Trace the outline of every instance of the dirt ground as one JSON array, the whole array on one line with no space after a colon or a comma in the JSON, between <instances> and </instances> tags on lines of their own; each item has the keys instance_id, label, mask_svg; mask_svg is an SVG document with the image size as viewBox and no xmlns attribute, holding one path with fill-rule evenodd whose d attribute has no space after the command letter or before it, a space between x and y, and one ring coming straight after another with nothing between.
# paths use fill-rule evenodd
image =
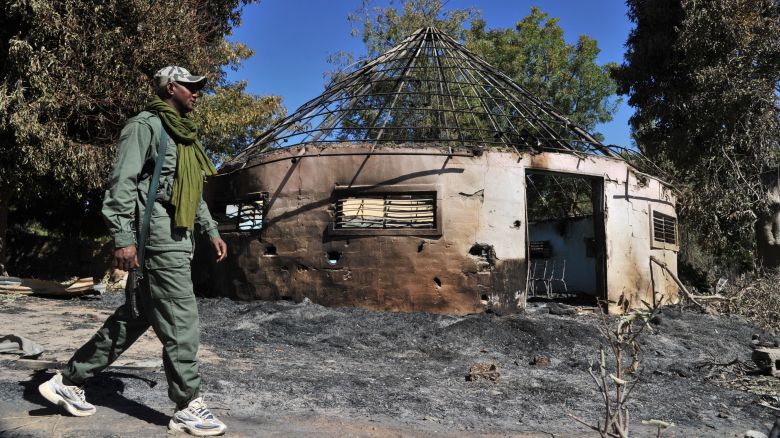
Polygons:
<instances>
[{"instance_id":1,"label":"dirt ground","mask_svg":"<svg viewBox=\"0 0 780 438\"><path fill-rule=\"evenodd\" d=\"M418 313L397 314L345 308L333 309L310 303L274 302L237 303L226 299L200 299L203 391L211 408L229 425L228 437L565 437L597 435L570 418L569 414L595 423L602 415L603 403L587 370L598 355L599 319L596 314L554 315L548 302L532 303L524 314L504 316L485 314L457 317ZM736 317L705 315L671 306L661 312L641 338L642 349L637 377L641 380L629 403L633 436L656 436L655 428L641 424L642 420L656 419L675 423L662 437L742 437L748 429L767 433L780 409L780 379L750 373L751 338L757 333L763 343L778 341ZM0 359L0 437L163 437L172 408L161 367L154 371L108 370L85 385L87 398L99 408L96 416L80 418L69 417L47 404L37 392L37 385L50 377L52 371L30 371L16 362L16 356L2 355ZM57 299L0 296L0 334L16 334L30 338L47 348L41 359L64 360L98 328L104 318L123 300L120 293L107 293L100 299ZM159 359L161 346L150 331L120 360L125 364ZM501 377L496 381L469 381L464 377L475 362L495 363ZM550 364L533 364L534 356L549 356Z\"/></svg>"}]
</instances>

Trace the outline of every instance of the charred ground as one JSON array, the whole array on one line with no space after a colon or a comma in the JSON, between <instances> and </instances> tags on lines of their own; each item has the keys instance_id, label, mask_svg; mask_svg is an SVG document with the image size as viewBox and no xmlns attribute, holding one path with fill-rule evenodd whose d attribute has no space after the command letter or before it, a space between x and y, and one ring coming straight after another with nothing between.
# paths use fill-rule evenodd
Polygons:
<instances>
[{"instance_id":1,"label":"charred ground","mask_svg":"<svg viewBox=\"0 0 780 438\"><path fill-rule=\"evenodd\" d=\"M485 314L457 317L419 313L403 314L375 312L351 308L326 308L312 303L272 302L238 303L225 299L200 299L202 345L215 356L203 361L204 391L215 411L223 416L234 436L583 436L589 432L566 414L596 422L602 415L603 402L588 372L598 353L600 318L594 313L576 315L569 309L536 302L524 314L504 316ZM642 349L637 377L641 379L630 404L633 428L638 436L654 436L654 429L640 424L640 420L657 419L676 423L664 436L741 436L749 429L768 431L776 412L758 403L780 404L778 379L749 374L752 336L759 333L761 341L771 342L775 340L738 317L705 315L671 306L662 310L640 339ZM102 409L94 419L57 419L61 436L148 436L140 430L162 435L170 410L162 370L155 372L105 373L87 384L87 397ZM33 389L48 373L20 370L11 360L5 360L0 371L0 436L49 436L58 411L48 408ZM34 318L36 305L56 305L72 318L53 328L51 336L66 336L68 324L100 324L95 318L79 319L80 309L108 310L121 302L121 294L106 294L102 300L53 301L36 298L19 298L2 304L3 319ZM479 362L495 363L501 375L497 381L466 381L470 365ZM2 418L25 415L40 422L24 427ZM549 365L533 364L536 356L549 357ZM2 322L2 332L14 329ZM45 346L46 339L35 339Z\"/></svg>"}]
</instances>

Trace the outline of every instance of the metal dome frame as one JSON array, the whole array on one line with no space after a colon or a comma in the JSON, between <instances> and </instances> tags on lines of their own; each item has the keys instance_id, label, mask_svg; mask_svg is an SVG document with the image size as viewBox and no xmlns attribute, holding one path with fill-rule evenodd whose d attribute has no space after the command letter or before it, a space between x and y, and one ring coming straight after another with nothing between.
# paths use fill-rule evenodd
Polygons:
<instances>
[{"instance_id":1,"label":"metal dome frame","mask_svg":"<svg viewBox=\"0 0 780 438\"><path fill-rule=\"evenodd\" d=\"M606 146L539 98L449 36L433 27L426 27L418 30L387 52L352 72L334 80L321 95L309 101L261 135L247 148L226 164L227 168L242 167L268 151L297 146L317 145L324 148L339 143L400 144L407 146L439 146L451 148L504 148L533 151L552 151L601 155L623 159L611 146Z\"/></svg>"}]
</instances>

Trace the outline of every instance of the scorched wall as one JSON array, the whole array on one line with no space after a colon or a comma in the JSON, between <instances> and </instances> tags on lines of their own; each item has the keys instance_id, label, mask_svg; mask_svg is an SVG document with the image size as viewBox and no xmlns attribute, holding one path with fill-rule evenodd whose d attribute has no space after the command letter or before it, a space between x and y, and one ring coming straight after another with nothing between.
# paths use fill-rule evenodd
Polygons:
<instances>
[{"instance_id":1,"label":"scorched wall","mask_svg":"<svg viewBox=\"0 0 780 438\"><path fill-rule=\"evenodd\" d=\"M329 306L357 306L382 310L465 314L489 310L506 313L524 309L527 269L526 257L525 168L585 174L604 178L604 197L607 269L606 289L610 298L635 306L640 298L654 300L649 254L656 254L676 267L676 252L650 249L650 205L674 215L673 200L660 181L640 175L641 183L624 162L600 157L579 158L569 154L542 153L534 155L495 151L474 155L469 151L444 151L439 148L398 148L343 144L338 147L278 150L266 154L243 169L215 177L207 185L206 197L214 210L224 209L224 204L258 193L265 195L263 226L261 233L221 232L229 247L229 256L224 266L217 267L212 285L220 294L242 299L308 299ZM386 233L333 229L335 201L339 196L386 193L435 192L437 225L434 230ZM664 273L654 271L655 290L660 294L673 295Z\"/></svg>"}]
</instances>

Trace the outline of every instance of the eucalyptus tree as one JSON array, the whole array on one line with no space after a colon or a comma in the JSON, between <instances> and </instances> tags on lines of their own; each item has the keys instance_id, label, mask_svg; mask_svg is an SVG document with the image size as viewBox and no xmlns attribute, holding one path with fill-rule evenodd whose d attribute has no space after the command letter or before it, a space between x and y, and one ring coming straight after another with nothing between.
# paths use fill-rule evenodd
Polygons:
<instances>
[{"instance_id":1,"label":"eucalyptus tree","mask_svg":"<svg viewBox=\"0 0 780 438\"><path fill-rule=\"evenodd\" d=\"M636 26L628 38L626 60L615 72L621 94L629 95L629 102L637 111L630 121L638 148L673 175L681 190L681 220L694 237L693 244L702 248L724 267L750 268L755 245L754 225L757 225L759 247L764 249L765 261L775 266L780 260L780 196L777 188L778 152L780 140L780 4L774 0L717 0L705 2L690 0L663 0L652 2L628 0L629 16Z\"/></svg>"},{"instance_id":2,"label":"eucalyptus tree","mask_svg":"<svg viewBox=\"0 0 780 438\"><path fill-rule=\"evenodd\" d=\"M280 100L248 95L242 85L226 84L226 69L235 68L253 52L243 44L230 42L227 38L240 20L242 8L252 0L185 0L174 2L161 2L149 0L108 0L96 2L77 0L48 1L40 0L10 0L0 3L0 145L2 152L0 163L0 265L4 259L7 213L11 205L35 208L38 200L47 200L59 208L61 228L68 229L73 220L99 203L99 194L114 155L114 144L125 120L143 107L152 94L151 79L156 70L167 65L182 65L194 72L208 76L210 85L204 110L198 115L205 126L206 147L221 154L242 146L236 143L236 133L253 133L280 113ZM225 114L209 109L234 105L239 114Z\"/></svg>"}]
</instances>

